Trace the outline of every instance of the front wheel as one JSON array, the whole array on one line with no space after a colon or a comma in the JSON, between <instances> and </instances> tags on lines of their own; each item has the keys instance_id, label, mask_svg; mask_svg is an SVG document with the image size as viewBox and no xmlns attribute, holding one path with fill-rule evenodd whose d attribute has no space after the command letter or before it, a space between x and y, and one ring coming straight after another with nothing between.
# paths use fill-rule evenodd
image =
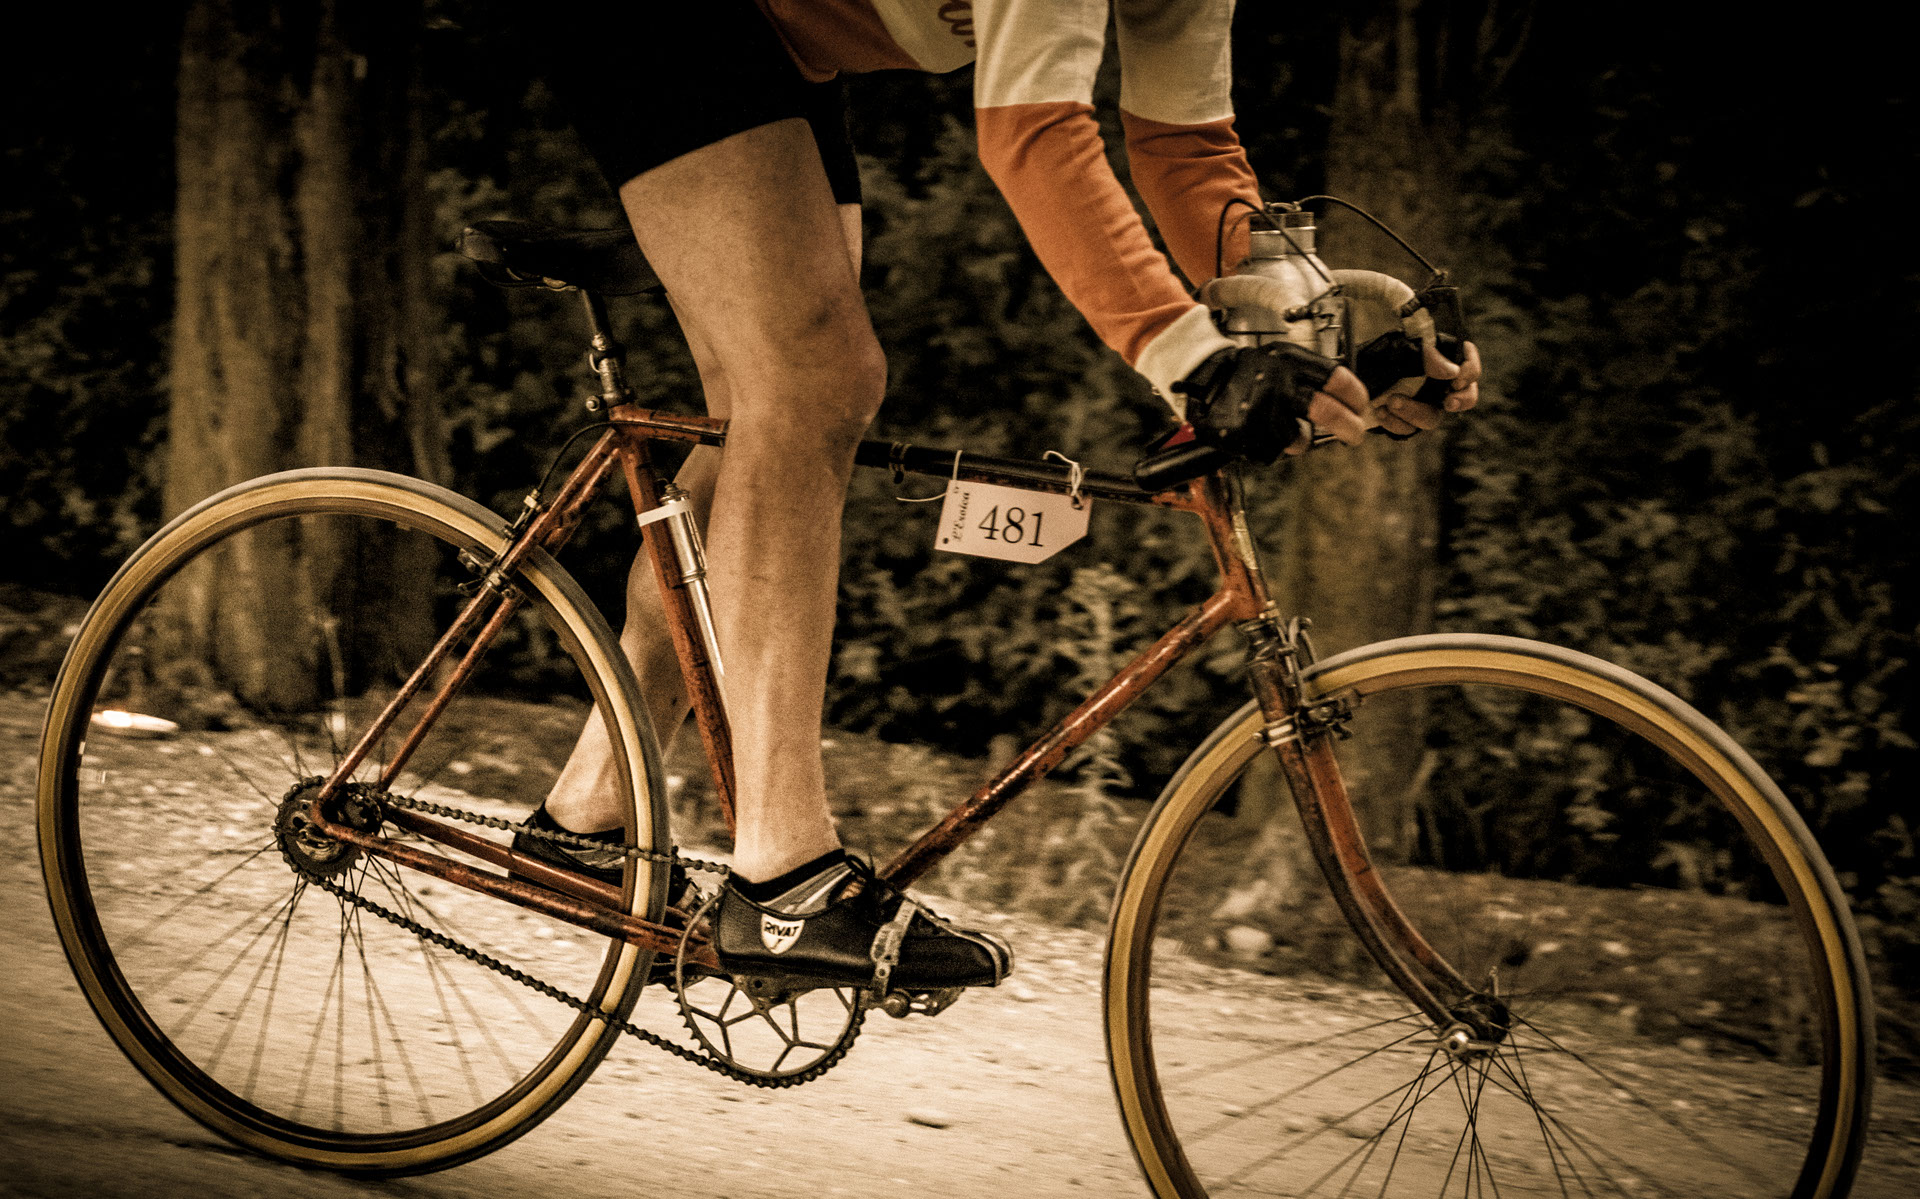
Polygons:
<instances>
[{"instance_id":1,"label":"front wheel","mask_svg":"<svg viewBox=\"0 0 1920 1199\"><path fill-rule=\"evenodd\" d=\"M1388 817L1373 829L1386 890L1457 978L1445 1000L1462 1019L1440 1027L1393 990L1344 923L1312 865L1253 704L1223 724L1169 784L1138 837L1115 902L1105 980L1110 1065L1128 1135L1152 1189L1165 1199L1247 1195L1756 1196L1826 1199L1848 1193L1866 1129L1874 1040L1863 954L1837 882L1801 820L1750 757L1691 707L1651 683L1590 657L1518 638L1429 635L1360 648L1314 668L1309 695L1352 699L1356 737L1338 755L1357 809Z\"/></svg>"},{"instance_id":2,"label":"front wheel","mask_svg":"<svg viewBox=\"0 0 1920 1199\"><path fill-rule=\"evenodd\" d=\"M294 471L241 484L183 514L141 548L108 585L80 628L54 688L39 759L38 819L42 865L58 934L86 997L117 1044L159 1090L205 1126L247 1147L307 1166L384 1175L438 1169L492 1150L535 1125L579 1087L607 1051L647 975L647 953L320 837L302 823L306 800L421 660L503 541L502 521L473 503L421 482L369 470ZM610 629L567 574L537 550L506 580L525 601L386 787L374 784L427 704L416 700L355 775L363 794L438 803L512 826L544 799L575 740L590 721L611 732L613 764L605 779L635 847L658 852L668 843L655 741ZM622 903L635 916L660 919L665 875L643 858L627 863ZM584 1000L585 1011L563 1005L488 966L482 955ZM414 847L479 865L420 841Z\"/></svg>"}]
</instances>

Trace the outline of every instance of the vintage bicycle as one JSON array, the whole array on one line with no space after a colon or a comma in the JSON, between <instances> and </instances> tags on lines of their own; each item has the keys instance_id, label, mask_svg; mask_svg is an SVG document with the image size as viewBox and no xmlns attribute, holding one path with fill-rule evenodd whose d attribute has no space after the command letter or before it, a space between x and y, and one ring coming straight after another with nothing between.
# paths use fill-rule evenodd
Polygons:
<instances>
[{"instance_id":1,"label":"vintage bicycle","mask_svg":"<svg viewBox=\"0 0 1920 1199\"><path fill-rule=\"evenodd\" d=\"M445 1169L529 1131L575 1092L623 1034L749 1085L798 1086L840 1062L872 1011L923 1020L958 996L848 987L804 990L721 972L704 933L718 868L677 851L649 703L607 622L555 558L611 475L623 478L662 594L715 798L731 822L728 733L697 527L682 494L655 467L660 443L724 446L725 422L637 407L605 301L657 286L629 234L485 221L462 244L492 281L579 293L591 328L593 443L557 488L543 480L511 521L442 488L390 473L338 467L290 471L238 484L175 518L119 569L79 628L52 694L39 758L38 827L47 888L60 938L84 993L113 1039L157 1089L205 1126L247 1148L307 1166L378 1176ZM1194 442L1156 449L1129 478L1067 464L867 441L862 465L1074 505L1149 504L1193 518L1218 570L1218 589L879 872L911 885L1180 661L1231 625L1244 637L1252 698L1196 747L1144 819L1113 900L1104 975L1106 1045L1124 1129L1154 1194L1840 1195L1848 1192L1865 1134L1873 1064L1872 1007L1861 947L1836 878L1782 792L1722 730L1663 688L1589 655L1509 636L1429 635L1386 641L1315 662L1303 632L1270 598L1233 463ZM615 888L513 851L508 842L588 720L609 732L624 823L625 881ZM1273 820L1286 801L1352 940L1336 954L1367 986L1314 1000L1278 985L1288 914L1260 900ZM1354 799L1381 785L1444 788L1472 837L1426 836L1404 864L1373 861ZM1347 734L1422 737L1421 780L1386 782L1349 753ZM1512 848L1573 823L1592 833L1587 861L1531 860ZM1683 952L1645 949L1643 928L1712 919L1725 941ZM1318 299L1310 310L1266 314L1350 343ZM1396 310L1416 338L1427 303L1407 288ZM1234 995L1232 1035L1195 1015ZM1266 227L1296 250L1304 228L1280 219ZM1405 716L1445 713L1444 736Z\"/></svg>"}]
</instances>

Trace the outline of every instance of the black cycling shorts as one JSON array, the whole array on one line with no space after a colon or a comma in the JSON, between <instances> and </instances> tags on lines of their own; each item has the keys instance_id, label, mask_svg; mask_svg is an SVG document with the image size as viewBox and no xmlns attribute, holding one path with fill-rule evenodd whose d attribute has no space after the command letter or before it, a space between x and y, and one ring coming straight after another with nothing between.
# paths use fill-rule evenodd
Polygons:
<instances>
[{"instance_id":1,"label":"black cycling shorts","mask_svg":"<svg viewBox=\"0 0 1920 1199\"><path fill-rule=\"evenodd\" d=\"M615 190L629 180L679 156L761 125L796 117L809 122L836 202L859 203L860 187L840 80L812 84L803 78L769 22L752 0L678 0L664 4L643 0L597 3L550 0L523 8L520 22L542 59L549 85L566 107L577 130Z\"/></svg>"}]
</instances>

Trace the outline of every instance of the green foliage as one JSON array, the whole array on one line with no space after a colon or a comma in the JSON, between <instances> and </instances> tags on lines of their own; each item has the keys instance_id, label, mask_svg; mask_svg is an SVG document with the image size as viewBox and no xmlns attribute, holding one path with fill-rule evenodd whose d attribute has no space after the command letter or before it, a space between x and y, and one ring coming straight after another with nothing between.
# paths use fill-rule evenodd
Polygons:
<instances>
[{"instance_id":1,"label":"green foliage","mask_svg":"<svg viewBox=\"0 0 1920 1199\"><path fill-rule=\"evenodd\" d=\"M1667 30L1663 44L1556 41L1559 57L1537 55L1515 88L1534 99L1475 137L1476 192L1489 198L1486 261L1497 264L1481 338L1499 377L1490 403L1455 435L1450 484L1451 577L1440 606L1443 627L1540 637L1597 653L1672 688L1730 731L1788 791L1863 909L1883 916L1884 952L1909 977L1919 956L1898 930L1916 887L1910 797L1916 782L1912 668L1919 617L1911 526L1916 497L1914 373L1892 348L1912 307L1912 283L1883 237L1896 218L1888 199L1913 160L1854 134L1906 101L1870 73L1808 81L1833 88L1818 110L1755 98L1721 74L1736 62L1744 78L1778 46L1702 58L1686 30ZM1609 828L1656 839L1675 881L1734 891L1749 884L1758 864L1730 862L1690 831L1684 811L1657 829L1636 828L1632 810L1589 813ZM1593 830L1541 830L1522 841L1579 846Z\"/></svg>"},{"instance_id":2,"label":"green foliage","mask_svg":"<svg viewBox=\"0 0 1920 1199\"><path fill-rule=\"evenodd\" d=\"M1492 378L1483 411L1458 422L1448 449L1441 626L1563 641L1651 676L1726 725L1789 790L1910 979L1920 948L1905 932L1920 886L1913 831L1914 743L1916 404L1905 340L1917 273L1898 202L1914 146L1876 142L1873 129L1906 128L1902 72L1804 73L1809 62L1852 60L1783 43L1741 47L1642 17L1546 10L1501 105L1487 106L1461 146L1476 251L1466 273ZM168 257L170 33L149 30L109 54L127 117L104 148L76 114L8 124L0 241L0 477L12 574L48 589L88 592L157 520L151 453L162 431ZM866 294L891 366L890 395L874 437L1032 456L1054 448L1095 467L1124 470L1164 413L1059 295L974 158L964 76L875 76L853 88L867 202ZM829 719L843 726L981 755L1000 733L1041 729L1208 590L1212 567L1185 517L1098 505L1087 541L1034 568L932 553L933 506L894 502L938 487L864 472L849 510ZM583 420L582 324L570 297L484 288L451 247L465 221L498 214L610 227L622 216L549 98L471 0L442 0L423 73L444 334L439 356L455 487L507 512ZM1311 184L1329 90L1328 19L1241 6L1241 128L1274 196ZM1236 646L1224 637L1197 666L1175 671L1082 758L1080 819L1103 821L1112 795L1150 792L1215 720L1240 701ZM1595 845L1633 824L1634 812L1606 807L1576 766L1555 801L1500 851L1513 866L1558 877L1602 869ZM697 411L697 380L665 305L627 302L617 309L643 402ZM569 562L615 617L634 534L615 504L594 510ZM1673 877L1707 888L1737 888L1749 867L1715 857L1681 822L1646 833ZM1815 105L1789 89L1755 97L1752 78L1792 66ZM28 62L20 95L52 92L60 72ZM542 647L520 656L532 684Z\"/></svg>"},{"instance_id":3,"label":"green foliage","mask_svg":"<svg viewBox=\"0 0 1920 1199\"><path fill-rule=\"evenodd\" d=\"M5 536L8 576L46 591L81 592L95 589L150 529L157 514L157 484L149 454L164 432L164 357L170 312L171 87L173 68L168 14L147 12L79 33L73 18L48 13L38 35L21 34L0 91L0 178L0 369L0 535ZM77 76L57 46L88 46L88 69ZM84 78L92 101L84 105L66 103L76 78Z\"/></svg>"}]
</instances>

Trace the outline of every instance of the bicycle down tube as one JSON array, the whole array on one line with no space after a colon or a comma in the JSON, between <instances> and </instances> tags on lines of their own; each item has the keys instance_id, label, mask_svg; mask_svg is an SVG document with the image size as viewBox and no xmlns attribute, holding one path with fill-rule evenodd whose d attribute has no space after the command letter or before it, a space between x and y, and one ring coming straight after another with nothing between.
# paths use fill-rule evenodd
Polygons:
<instances>
[{"instance_id":1,"label":"bicycle down tube","mask_svg":"<svg viewBox=\"0 0 1920 1199\"><path fill-rule=\"evenodd\" d=\"M1149 493L1123 476L1089 470L1076 480L1064 465L865 440L856 455L856 464L937 478L993 483L1065 495L1075 486L1086 495L1191 512L1203 523L1220 577L1220 588L884 867L881 875L900 887L909 886L1132 702L1178 661L1231 623L1250 636L1250 677L1310 845L1342 912L1402 992L1439 1026L1460 1019L1428 984L1462 996L1471 989L1405 918L1372 866L1332 750L1333 728L1302 695L1293 644L1282 634L1235 485L1225 474L1206 475L1163 493ZM502 579L534 546L555 553L573 533L583 509L618 462L666 605L667 621L727 827L735 822L730 738L701 587L691 585L689 547L672 520L646 519L671 498L653 466L649 443L658 440L719 446L725 443L725 420L648 411L621 404L609 408L609 426L545 506L524 515L515 535L482 574L480 590L330 777L315 802L314 818L324 832L446 880L645 947L670 950L678 931L617 912L604 888L535 869L511 850L415 813L404 822L410 831L536 881L534 885L496 877L325 818L319 803L347 781L469 631L482 625L382 774L382 786L394 779L428 727L468 677L517 599ZM489 598L499 600L494 615L481 625Z\"/></svg>"}]
</instances>

